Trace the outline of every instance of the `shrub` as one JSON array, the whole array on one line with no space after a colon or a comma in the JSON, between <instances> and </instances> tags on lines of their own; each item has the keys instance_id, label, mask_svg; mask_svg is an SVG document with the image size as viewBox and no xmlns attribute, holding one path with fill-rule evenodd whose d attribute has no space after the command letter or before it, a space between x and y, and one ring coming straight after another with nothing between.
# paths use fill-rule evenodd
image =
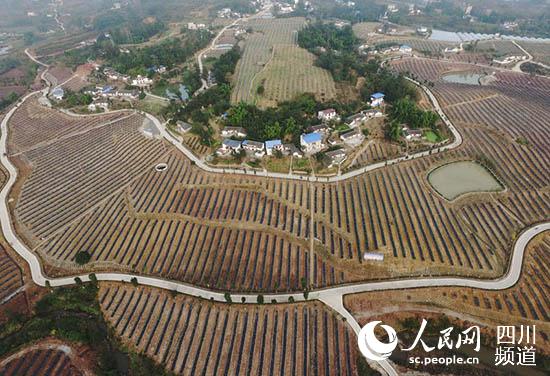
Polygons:
<instances>
[{"instance_id":1,"label":"shrub","mask_svg":"<svg viewBox=\"0 0 550 376\"><path fill-rule=\"evenodd\" d=\"M226 301L226 302L231 303L232 303L232 301L231 296L229 292L226 292L224 295L224 297Z\"/></svg>"},{"instance_id":2,"label":"shrub","mask_svg":"<svg viewBox=\"0 0 550 376\"><path fill-rule=\"evenodd\" d=\"M75 261L78 265L82 265L86 264L90 261L91 257L90 253L87 251L79 251L75 256Z\"/></svg>"}]
</instances>

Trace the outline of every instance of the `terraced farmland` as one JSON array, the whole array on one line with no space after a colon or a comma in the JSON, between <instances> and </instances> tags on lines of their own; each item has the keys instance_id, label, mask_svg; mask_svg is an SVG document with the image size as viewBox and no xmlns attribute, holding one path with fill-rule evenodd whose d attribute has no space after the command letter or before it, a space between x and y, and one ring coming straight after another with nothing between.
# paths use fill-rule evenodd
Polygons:
<instances>
[{"instance_id":1,"label":"terraced farmland","mask_svg":"<svg viewBox=\"0 0 550 376\"><path fill-rule=\"evenodd\" d=\"M54 110L49 109L39 104L37 100L38 94L26 101L10 119L8 151L11 154L23 152L43 143L78 132L93 128L110 121L116 120L128 115L128 113L120 112L104 114L98 116L82 117L76 118Z\"/></svg>"},{"instance_id":2,"label":"terraced farmland","mask_svg":"<svg viewBox=\"0 0 550 376\"><path fill-rule=\"evenodd\" d=\"M426 59L420 58L406 58L398 60L392 61L391 65L395 70L406 73L412 73L416 76L424 80L435 81L439 79L443 74L451 72L461 72L465 71L472 72L483 72L485 68L478 67L474 65L465 63L452 63L439 60Z\"/></svg>"},{"instance_id":3,"label":"terraced farmland","mask_svg":"<svg viewBox=\"0 0 550 376\"><path fill-rule=\"evenodd\" d=\"M287 100L299 93L311 92L317 95L328 99L334 97L335 93L334 83L329 73L312 65L314 57L306 51L297 47L296 42L297 31L301 29L305 23L304 18L284 18L282 19L257 19L249 22L245 25L252 28L254 32L245 41L243 54L237 65L233 81L233 89L231 99L234 104L240 101L253 102L258 99L260 105L274 105L275 101ZM256 98L256 91L265 79L265 94L263 98Z\"/></svg>"},{"instance_id":4,"label":"terraced farmland","mask_svg":"<svg viewBox=\"0 0 550 376\"><path fill-rule=\"evenodd\" d=\"M514 287L501 291L486 291L468 288L430 288L366 293L350 295L345 297L345 305L361 323L369 321L369 317L407 310L414 311L443 312L447 310L458 313L462 318L469 317L490 324L502 324L507 325L512 320L518 324L537 324L537 348L550 352L550 301L548 297L550 270L550 264L547 257L550 252L550 233L546 232L533 239L526 250L524 266L521 279Z\"/></svg>"},{"instance_id":5,"label":"terraced farmland","mask_svg":"<svg viewBox=\"0 0 550 376\"><path fill-rule=\"evenodd\" d=\"M518 42L522 47L534 57L534 60L550 66L550 43L546 42Z\"/></svg>"},{"instance_id":6,"label":"terraced farmland","mask_svg":"<svg viewBox=\"0 0 550 376\"><path fill-rule=\"evenodd\" d=\"M16 156L17 164L31 170L30 174L24 179L15 212L20 223L25 226L27 235L39 238L45 238L69 223L88 209L115 192L155 163L166 151L166 146L162 141L149 139L143 136L139 130L145 119L140 115L127 115L114 122L100 124L101 117L85 118L84 125L102 125L84 132L80 132L42 144L36 144L32 149ZM48 122L47 125L55 129L58 124ZM53 118L45 115L46 120ZM39 126L33 122L33 127Z\"/></svg>"},{"instance_id":7,"label":"terraced farmland","mask_svg":"<svg viewBox=\"0 0 550 376\"><path fill-rule=\"evenodd\" d=\"M36 252L59 274L69 274L77 267L73 261L77 252L86 250L92 254L91 263L78 271L121 270L174 279L214 289L252 291L301 291L301 279L316 287L387 277L448 274L495 278L505 270L514 239L521 230L533 223L547 219L550 209L548 136L549 112L544 104L548 81L521 74L506 74L501 78L499 73L494 84L485 87L436 82L433 91L464 137L464 143L459 149L391 166L335 184L317 183L204 173L162 142L143 138L137 130L138 115L23 153L34 162L29 177L22 187L22 199L17 204L17 211L30 225L26 230ZM440 198L427 182L426 176L434 168L453 161L479 159L481 155L508 190L503 193L471 195L450 203ZM435 76L450 69L473 69L472 65L404 59L395 63L396 68L409 67L420 77ZM105 178L109 186L87 174L77 175L79 184L65 188L62 172L67 174L64 166ZM382 263L364 262L362 254L367 251L382 252L386 258ZM54 170L59 189L39 178L47 175ZM169 163L166 172L156 172L151 166L160 161ZM103 171L101 154L115 166ZM109 174L121 164L126 175ZM52 212L45 209L53 203L64 210ZM62 151L58 160L50 156L55 147ZM79 149L82 144L91 144L89 154ZM132 163L122 157L133 153ZM532 90L520 92L528 84ZM98 145L89 141L92 134ZM31 197L37 205L29 206Z\"/></svg>"},{"instance_id":8,"label":"terraced farmland","mask_svg":"<svg viewBox=\"0 0 550 376\"><path fill-rule=\"evenodd\" d=\"M26 352L21 356L9 361L2 362L0 368L0 374L7 376L79 376L84 374L72 362L69 356L61 350L55 349L37 349Z\"/></svg>"},{"instance_id":9,"label":"terraced farmland","mask_svg":"<svg viewBox=\"0 0 550 376\"><path fill-rule=\"evenodd\" d=\"M273 56L260 73L256 75L251 85L253 92L260 85L264 86L265 90L265 94L256 96L257 103L262 106L276 106L277 102L287 101L302 93L314 93L318 101L324 102L335 98L336 94L336 88L330 72L318 67L314 66L315 56L309 52L297 46L291 45L273 45Z\"/></svg>"},{"instance_id":10,"label":"terraced farmland","mask_svg":"<svg viewBox=\"0 0 550 376\"><path fill-rule=\"evenodd\" d=\"M312 303L245 306L214 303L182 295L173 297L166 291L116 284L102 284L99 294L100 304L106 318L118 335L135 349L148 355L165 366L168 370L180 375L218 375L223 374L246 375L306 375L314 373L321 375L356 375L355 361L356 355L355 336L345 323L320 303Z\"/></svg>"},{"instance_id":11,"label":"terraced farmland","mask_svg":"<svg viewBox=\"0 0 550 376\"><path fill-rule=\"evenodd\" d=\"M37 250L54 263L71 263L77 251L92 250L92 260L98 267L105 266L128 268L144 273L159 275L209 287L258 291L275 289L299 291L301 278L310 279L310 258L308 241L309 213L306 208L309 192L306 185L294 185L287 182L269 183L256 179L228 178L220 175L210 176L199 172L179 155L171 155L167 162L170 169L162 174L152 170L133 182L125 191L115 194L40 246ZM345 278L344 272L337 272L317 256L314 260L314 278L317 286L342 282ZM344 244L341 237L334 233L334 239Z\"/></svg>"},{"instance_id":12,"label":"terraced farmland","mask_svg":"<svg viewBox=\"0 0 550 376\"><path fill-rule=\"evenodd\" d=\"M12 297L24 284L23 277L23 273L21 269L2 246L0 246L0 303Z\"/></svg>"}]
</instances>

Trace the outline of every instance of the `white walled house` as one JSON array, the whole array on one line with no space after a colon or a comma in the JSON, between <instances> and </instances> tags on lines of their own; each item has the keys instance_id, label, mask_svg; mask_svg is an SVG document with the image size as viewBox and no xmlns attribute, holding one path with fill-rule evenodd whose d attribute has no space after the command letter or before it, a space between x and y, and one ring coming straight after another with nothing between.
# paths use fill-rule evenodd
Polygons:
<instances>
[{"instance_id":1,"label":"white walled house","mask_svg":"<svg viewBox=\"0 0 550 376\"><path fill-rule=\"evenodd\" d=\"M365 138L361 131L357 129L346 132L340 135L340 139L345 143L350 146L356 146L360 144L364 141Z\"/></svg>"},{"instance_id":2,"label":"white walled house","mask_svg":"<svg viewBox=\"0 0 550 376\"><path fill-rule=\"evenodd\" d=\"M281 152L283 152L283 145L281 140L277 139L275 140L269 140L265 142L265 146L266 152L268 156L272 156L275 151L277 150Z\"/></svg>"},{"instance_id":3,"label":"white walled house","mask_svg":"<svg viewBox=\"0 0 550 376\"><path fill-rule=\"evenodd\" d=\"M338 165L344 162L347 158L347 157L346 153L344 149L338 149L336 150L330 151L325 153L325 159L327 167L330 168L334 166Z\"/></svg>"},{"instance_id":4,"label":"white walled house","mask_svg":"<svg viewBox=\"0 0 550 376\"><path fill-rule=\"evenodd\" d=\"M327 109L319 111L318 112L317 116L319 120L326 121L334 120L337 119L338 115L335 109L331 108Z\"/></svg>"},{"instance_id":5,"label":"white walled house","mask_svg":"<svg viewBox=\"0 0 550 376\"><path fill-rule=\"evenodd\" d=\"M302 134L300 138L300 143L302 148L305 153L314 153L319 151L323 149L325 145L323 143L323 136L319 133L313 132L306 134Z\"/></svg>"},{"instance_id":6,"label":"white walled house","mask_svg":"<svg viewBox=\"0 0 550 376\"><path fill-rule=\"evenodd\" d=\"M261 157L266 154L265 153L264 147L264 143L256 141L250 140L244 140L241 145L243 149L247 151L248 152L252 153L257 157Z\"/></svg>"},{"instance_id":7,"label":"white walled house","mask_svg":"<svg viewBox=\"0 0 550 376\"><path fill-rule=\"evenodd\" d=\"M148 87L152 85L153 84L153 80L147 77L144 77L140 75L139 75L134 79L132 80L132 84L133 86L142 87Z\"/></svg>"},{"instance_id":8,"label":"white walled house","mask_svg":"<svg viewBox=\"0 0 550 376\"><path fill-rule=\"evenodd\" d=\"M235 127L227 126L222 129L221 134L224 137L229 137L244 138L248 135L245 129L241 127Z\"/></svg>"},{"instance_id":9,"label":"white walled house","mask_svg":"<svg viewBox=\"0 0 550 376\"><path fill-rule=\"evenodd\" d=\"M233 152L237 153L238 152L242 149L241 142L230 139L224 139L221 146L218 150L217 153L221 155L226 155Z\"/></svg>"}]
</instances>

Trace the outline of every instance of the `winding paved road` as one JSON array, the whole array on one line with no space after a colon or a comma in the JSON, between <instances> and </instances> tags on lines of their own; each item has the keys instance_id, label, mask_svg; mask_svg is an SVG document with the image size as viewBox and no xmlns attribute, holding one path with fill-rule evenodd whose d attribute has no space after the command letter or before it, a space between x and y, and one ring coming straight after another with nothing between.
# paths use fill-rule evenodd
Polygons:
<instances>
[{"instance_id":1,"label":"winding paved road","mask_svg":"<svg viewBox=\"0 0 550 376\"><path fill-rule=\"evenodd\" d=\"M530 227L521 234L516 241L507 273L502 277L492 280L480 280L468 278L441 277L437 278L414 278L352 284L315 290L309 292L309 299L318 299L345 317L352 328L358 335L360 326L350 312L346 310L343 304L343 295L373 291L404 289L423 287L469 287L481 289L498 290L509 288L520 279L525 249L530 240L540 233L550 230L550 221ZM38 92L33 92L25 96L9 111L1 122L0 149L0 161L9 174L8 180L0 192L0 218L1 228L6 240L15 251L28 263L33 281L39 285L63 286L75 284L76 276L85 282L90 280L88 275L78 275L60 278L50 278L44 274L40 260L18 237L13 226L8 205L8 195L16 180L18 172L7 156L8 122L15 112L26 100ZM121 273L99 273L95 275L99 281L120 281L131 282L134 277L142 285L171 290L201 298L224 302L225 298L223 293L194 286L189 284L153 277ZM175 145L186 155L207 171L220 172L205 165L168 133L160 121L150 114L144 114L158 125L162 135ZM460 134L442 111L435 98L427 88L420 85L426 92L443 120L455 135L455 141L440 149L447 150L458 146L463 142ZM264 294L264 300L270 301L287 302L291 296L295 301L304 301L303 293L283 293L281 294ZM390 362L384 361L370 365L390 375L398 375ZM257 303L257 294L245 294L235 293L230 295L236 303L244 298L246 303ZM384 166L378 163L376 166L335 177L341 180ZM44 96L47 92L47 88L41 91ZM281 174L283 178L289 178L289 175ZM418 156L427 155L427 153L418 153ZM274 173L268 176L278 177ZM399 158L394 163L405 159Z\"/></svg>"}]
</instances>

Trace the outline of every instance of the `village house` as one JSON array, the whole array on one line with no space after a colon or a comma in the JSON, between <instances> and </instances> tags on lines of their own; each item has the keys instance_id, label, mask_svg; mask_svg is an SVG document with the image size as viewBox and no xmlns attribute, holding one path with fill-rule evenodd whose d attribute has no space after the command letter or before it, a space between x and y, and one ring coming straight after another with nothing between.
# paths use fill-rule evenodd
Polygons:
<instances>
[{"instance_id":1,"label":"village house","mask_svg":"<svg viewBox=\"0 0 550 376\"><path fill-rule=\"evenodd\" d=\"M380 110L376 109L371 109L363 111L363 115L364 114L369 118L367 119L382 117L383 115L383 114Z\"/></svg>"},{"instance_id":2,"label":"village house","mask_svg":"<svg viewBox=\"0 0 550 376\"><path fill-rule=\"evenodd\" d=\"M190 30L199 30L207 28L205 27L207 26L203 23L198 23L190 22L187 24L187 28Z\"/></svg>"},{"instance_id":3,"label":"village house","mask_svg":"<svg viewBox=\"0 0 550 376\"><path fill-rule=\"evenodd\" d=\"M192 129L192 125L188 123L181 121L178 120L176 123L177 129L180 133L185 133L191 130Z\"/></svg>"},{"instance_id":4,"label":"village house","mask_svg":"<svg viewBox=\"0 0 550 376\"><path fill-rule=\"evenodd\" d=\"M134 79L132 81L132 86L143 87L148 87L152 85L153 84L153 80L147 77L146 77L139 75Z\"/></svg>"},{"instance_id":5,"label":"village house","mask_svg":"<svg viewBox=\"0 0 550 376\"><path fill-rule=\"evenodd\" d=\"M235 127L227 126L222 129L221 133L222 137L229 137L244 138L248 135L245 129L241 127Z\"/></svg>"},{"instance_id":6,"label":"village house","mask_svg":"<svg viewBox=\"0 0 550 376\"><path fill-rule=\"evenodd\" d=\"M408 55L412 54L412 47L408 45L401 45L399 48L399 52L403 54L408 54Z\"/></svg>"},{"instance_id":7,"label":"village house","mask_svg":"<svg viewBox=\"0 0 550 376\"><path fill-rule=\"evenodd\" d=\"M90 104L88 106L88 110L92 112L94 112L98 110L99 109L103 109L104 111L108 111L109 105L108 101L107 100L103 100L97 99L99 100L95 100Z\"/></svg>"},{"instance_id":8,"label":"village house","mask_svg":"<svg viewBox=\"0 0 550 376\"><path fill-rule=\"evenodd\" d=\"M300 143L302 148L304 152L309 154L317 152L323 149L324 147L322 134L314 132L313 133L303 134L300 137Z\"/></svg>"},{"instance_id":9,"label":"village house","mask_svg":"<svg viewBox=\"0 0 550 376\"><path fill-rule=\"evenodd\" d=\"M264 143L256 141L250 140L244 140L241 145L244 150L248 152L252 153L257 157L261 157L266 154L265 153L264 148Z\"/></svg>"},{"instance_id":10,"label":"village house","mask_svg":"<svg viewBox=\"0 0 550 376\"><path fill-rule=\"evenodd\" d=\"M402 128L404 137L408 141L414 141L418 140L422 137L423 133L422 130L418 129L411 129L406 125L405 124Z\"/></svg>"},{"instance_id":11,"label":"village house","mask_svg":"<svg viewBox=\"0 0 550 376\"><path fill-rule=\"evenodd\" d=\"M376 93L371 94L370 98L371 100L370 104L373 108L374 107L380 106L384 104L384 99L385 95L384 94L380 92L376 92Z\"/></svg>"},{"instance_id":12,"label":"village house","mask_svg":"<svg viewBox=\"0 0 550 376\"><path fill-rule=\"evenodd\" d=\"M109 79L114 80L119 80L122 76L121 74L116 71L112 68L111 68L108 67L103 70L104 75Z\"/></svg>"},{"instance_id":13,"label":"village house","mask_svg":"<svg viewBox=\"0 0 550 376\"><path fill-rule=\"evenodd\" d=\"M365 122L369 119L369 116L363 112L359 113L351 116L346 119L346 124L351 128L355 128L359 127Z\"/></svg>"},{"instance_id":14,"label":"village house","mask_svg":"<svg viewBox=\"0 0 550 376\"><path fill-rule=\"evenodd\" d=\"M292 156L296 158L301 158L303 157L303 153L293 144L289 143L290 144L283 144L283 154L288 156Z\"/></svg>"},{"instance_id":15,"label":"village house","mask_svg":"<svg viewBox=\"0 0 550 376\"><path fill-rule=\"evenodd\" d=\"M52 90L51 95L54 99L59 101L63 99L65 94L63 89L60 87L56 87Z\"/></svg>"},{"instance_id":16,"label":"village house","mask_svg":"<svg viewBox=\"0 0 550 376\"><path fill-rule=\"evenodd\" d=\"M308 127L308 131L311 133L314 132L321 133L325 135L327 135L331 133L331 131L330 127L326 124L323 123L323 124L316 125Z\"/></svg>"},{"instance_id":17,"label":"village house","mask_svg":"<svg viewBox=\"0 0 550 376\"><path fill-rule=\"evenodd\" d=\"M338 116L336 110L332 108L328 108L330 109L327 109L319 111L318 112L317 116L319 120L325 121L336 120Z\"/></svg>"},{"instance_id":18,"label":"village house","mask_svg":"<svg viewBox=\"0 0 550 376\"><path fill-rule=\"evenodd\" d=\"M124 98L133 99L137 99L139 96L139 92L135 90L118 90L114 92L113 92L111 96L112 97Z\"/></svg>"},{"instance_id":19,"label":"village house","mask_svg":"<svg viewBox=\"0 0 550 376\"><path fill-rule=\"evenodd\" d=\"M218 150L218 154L222 155L226 155L233 152L233 153L237 153L238 152L242 149L240 140L238 141L230 139L224 139L221 146Z\"/></svg>"},{"instance_id":20,"label":"village house","mask_svg":"<svg viewBox=\"0 0 550 376\"><path fill-rule=\"evenodd\" d=\"M338 165L345 161L347 157L345 150L341 149L326 152L324 156L325 164L326 164L328 168Z\"/></svg>"},{"instance_id":21,"label":"village house","mask_svg":"<svg viewBox=\"0 0 550 376\"><path fill-rule=\"evenodd\" d=\"M167 70L166 66L160 65L159 66L153 65L152 67L148 68L148 71L157 73L161 74L166 72Z\"/></svg>"},{"instance_id":22,"label":"village house","mask_svg":"<svg viewBox=\"0 0 550 376\"><path fill-rule=\"evenodd\" d=\"M268 156L272 156L275 151L280 151L281 153L283 152L283 148L282 141L278 139L274 140L269 140L265 142L265 146L266 152Z\"/></svg>"},{"instance_id":23,"label":"village house","mask_svg":"<svg viewBox=\"0 0 550 376\"><path fill-rule=\"evenodd\" d=\"M356 146L360 144L364 141L365 138L362 132L358 129L354 129L354 130L349 131L340 135L340 139L346 144L350 146Z\"/></svg>"}]
</instances>

